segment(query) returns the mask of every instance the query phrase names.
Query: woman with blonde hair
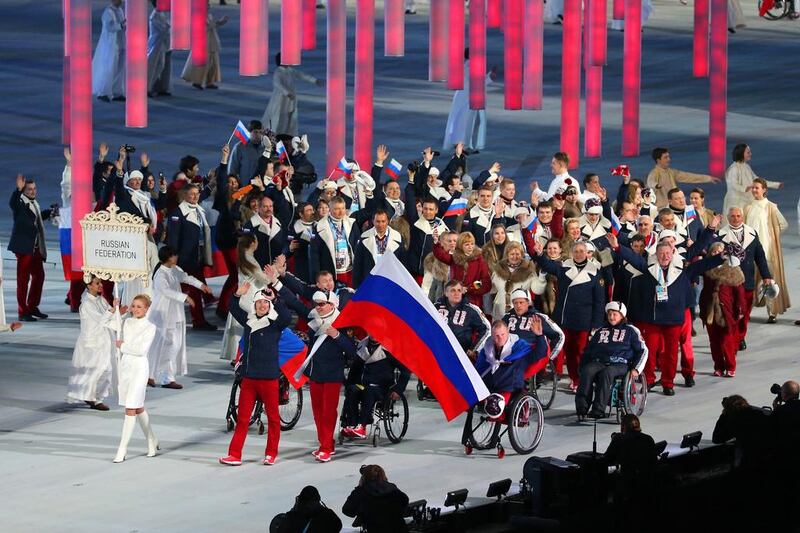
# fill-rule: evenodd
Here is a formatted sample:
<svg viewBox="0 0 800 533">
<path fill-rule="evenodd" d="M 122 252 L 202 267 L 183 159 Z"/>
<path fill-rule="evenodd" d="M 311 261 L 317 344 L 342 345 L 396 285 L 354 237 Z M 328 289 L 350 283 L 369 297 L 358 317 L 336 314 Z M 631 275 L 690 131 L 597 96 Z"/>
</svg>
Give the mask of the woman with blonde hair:
<svg viewBox="0 0 800 533">
<path fill-rule="evenodd" d="M 535 265 L 529 260 L 524 258 L 524 248 L 520 243 L 512 242 L 505 247 L 503 259 L 497 265 L 492 274 L 492 290 L 495 295 L 492 307 L 492 317 L 501 319 L 512 306 L 511 293 L 516 289 L 521 289 L 539 295 L 545 290 L 545 282 L 538 275 Z"/>
<path fill-rule="evenodd" d="M 434 256 L 440 261 L 450 266 L 450 279 L 459 280 L 466 289 L 466 295 L 471 303 L 481 308 L 483 295 L 489 292 L 491 280 L 488 265 L 481 254 L 481 250 L 476 244 L 474 235 L 468 232 L 462 232 L 458 237 L 455 249 L 451 255 L 439 244 L 436 234 L 433 235 L 435 243 L 433 249 Z"/>
<path fill-rule="evenodd" d="M 564 234 L 561 240 L 562 258 L 565 259 L 570 258 L 573 244 L 581 239 L 581 229 L 580 220 L 577 218 L 570 218 L 565 221 L 565 225 Z"/>
<path fill-rule="evenodd" d="M 144 403 L 149 375 L 148 354 L 156 334 L 156 327 L 146 316 L 151 304 L 150 296 L 138 295 L 132 300 L 128 314 L 122 322 L 119 337 L 115 343 L 121 354 L 119 365 L 118 403 L 125 408 L 125 416 L 120 443 L 113 463 L 120 463 L 125 460 L 128 446 L 137 420 L 147 439 L 148 447 L 147 457 L 155 457 L 158 447 L 158 442 L 150 426 L 149 417 L 144 408 Z"/>
</svg>

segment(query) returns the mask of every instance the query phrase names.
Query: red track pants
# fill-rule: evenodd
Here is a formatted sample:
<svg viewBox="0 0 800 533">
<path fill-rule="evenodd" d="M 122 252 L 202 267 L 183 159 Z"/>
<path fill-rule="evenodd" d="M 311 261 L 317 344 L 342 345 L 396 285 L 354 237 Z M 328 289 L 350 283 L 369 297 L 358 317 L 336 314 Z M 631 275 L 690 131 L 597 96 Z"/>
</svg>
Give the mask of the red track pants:
<svg viewBox="0 0 800 533">
<path fill-rule="evenodd" d="M 722 372 L 736 370 L 736 354 L 738 350 L 740 339 L 739 331 L 735 328 L 732 329 L 714 324 L 707 324 L 706 326 L 709 338 L 711 353 L 714 364 L 714 370 Z"/>
<path fill-rule="evenodd" d="M 656 381 L 655 374 L 656 356 L 661 372 L 661 383 L 666 388 L 672 388 L 677 370 L 678 353 L 680 337 L 683 324 L 667 326 L 647 323 L 642 333 L 649 352 L 649 356 L 645 370 L 645 374 L 648 385 L 652 384 Z"/>
<path fill-rule="evenodd" d="M 579 382 L 579 368 L 580 360 L 589 338 L 589 332 L 562 328 L 565 335 L 565 340 L 563 349 L 557 358 L 556 365 L 556 372 L 561 373 L 563 363 L 562 354 L 566 359 L 566 363 L 569 376 L 573 383 L 577 385 Z"/>
<path fill-rule="evenodd" d="M 20 316 L 29 314 L 37 310 L 40 303 L 45 275 L 43 267 L 43 257 L 37 247 L 32 254 L 15 254 L 17 258 L 17 290 L 18 312 Z"/>
<path fill-rule="evenodd" d="M 334 439 L 333 437 L 337 422 L 338 416 L 338 407 L 340 391 L 342 384 L 338 382 L 322 383 L 323 382 L 310 381 L 310 391 L 313 416 L 317 431 L 320 452 L 330 453 L 334 451 Z"/>
<path fill-rule="evenodd" d="M 241 381 L 238 407 L 236 428 L 229 447 L 229 455 L 241 460 L 243 446 L 247 435 L 250 419 L 252 415 L 256 400 L 261 400 L 267 419 L 267 437 L 265 455 L 277 457 L 281 431 L 278 403 L 279 403 L 279 387 L 277 379 L 251 379 L 246 377 Z"/>
</svg>

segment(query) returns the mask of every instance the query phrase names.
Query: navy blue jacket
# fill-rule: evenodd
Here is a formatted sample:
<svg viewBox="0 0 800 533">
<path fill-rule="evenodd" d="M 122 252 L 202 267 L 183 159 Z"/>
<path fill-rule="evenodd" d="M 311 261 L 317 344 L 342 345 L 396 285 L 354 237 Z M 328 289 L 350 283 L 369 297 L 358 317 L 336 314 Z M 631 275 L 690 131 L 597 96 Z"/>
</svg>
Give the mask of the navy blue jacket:
<svg viewBox="0 0 800 533">
<path fill-rule="evenodd" d="M 217 210 L 219 214 L 216 226 L 215 238 L 217 247 L 221 250 L 236 249 L 238 238 L 238 234 L 235 222 L 240 219 L 239 201 L 235 200 L 229 207 L 228 202 L 228 182 L 226 165 L 220 163 L 217 172 L 217 181 L 216 192 L 213 204 L 213 209 Z"/>
<path fill-rule="evenodd" d="M 744 225 L 744 245 L 745 257 L 740 265 L 745 277 L 744 286 L 745 290 L 752 291 L 755 287 L 755 272 L 757 267 L 762 279 L 767 278 L 772 278 L 769 268 L 768 262 L 759 238 L 756 231 L 749 226 Z M 725 243 L 735 243 L 741 245 L 733 234 L 728 225 L 717 233 L 718 240 Z"/>
<path fill-rule="evenodd" d="M 346 359 L 356 357 L 356 350 L 354 342 L 341 330 L 336 338 L 327 337 L 318 348 L 304 372 L 312 381 L 323 383 L 341 383 L 345 381 L 344 371 Z M 309 351 L 313 345 L 316 337 L 311 337 Z"/>
<path fill-rule="evenodd" d="M 187 272 L 196 272 L 203 269 L 204 265 L 204 260 L 201 256 L 199 242 L 201 231 L 201 227 L 187 220 L 180 208 L 178 208 L 169 213 L 168 219 L 167 236 L 167 244 L 176 250 L 178 254 L 178 265 Z M 210 226 L 205 229 L 210 232 Z"/>
<path fill-rule="evenodd" d="M 284 254 L 287 248 L 286 229 L 284 225 L 280 222 L 277 216 L 273 215 L 273 225 L 276 221 L 282 225 L 272 238 L 266 233 L 254 226 L 251 220 L 246 221 L 242 228 L 242 233 L 254 235 L 258 242 L 258 246 L 254 254 L 254 257 L 262 268 L 266 265 L 272 263 L 279 255 Z"/>
<path fill-rule="evenodd" d="M 377 256 L 376 233 L 373 228 L 362 234 L 354 251 L 353 270 L 353 287 L 357 289 L 375 265 Z M 395 230 L 390 228 L 385 238 L 389 240 L 387 244 L 386 253 L 394 253 L 402 265 L 405 264 L 405 246 L 401 234 Z"/>
<path fill-rule="evenodd" d="M 547 343 L 545 339 L 537 335 L 533 343 L 529 343 L 510 334 L 508 343 L 513 343 L 510 352 L 506 357 L 505 362 L 501 362 L 499 367 L 492 373 L 487 358 L 487 354 L 491 348 L 490 357 L 498 358 L 491 341 L 481 350 L 476 362 L 476 369 L 482 377 L 488 389 L 492 392 L 511 392 L 522 389 L 524 385 L 524 373 L 530 365 L 547 355 Z"/>
<path fill-rule="evenodd" d="M 327 218 L 317 222 L 316 231 L 315 235 L 310 244 L 310 264 L 312 280 L 316 277 L 317 273 L 324 270 L 332 273 L 336 278 L 335 259 L 335 236 Z M 354 267 L 355 255 L 355 251 L 360 239 L 361 233 L 359 224 L 351 217 L 352 224 L 349 230 L 345 229 L 346 237 L 351 255 L 351 267 Z"/>
<path fill-rule="evenodd" d="M 554 310 L 553 317 L 561 327 L 578 331 L 588 331 L 602 325 L 606 298 L 601 271 L 590 262 L 580 271 L 575 266 L 571 259 L 561 262 L 551 260 L 543 255 L 536 257 L 537 262 L 544 271 L 557 277 L 557 298 Z"/>
<path fill-rule="evenodd" d="M 247 324 L 248 314 L 240 306 L 240 298 L 234 294 L 230 300 L 229 308 L 232 315 L 244 328 L 243 339 L 243 352 L 241 360 L 244 370 L 244 376 L 253 379 L 278 379 L 281 374 L 278 355 L 278 345 L 283 330 L 291 324 L 291 315 L 285 304 L 278 298 L 272 302 L 278 314 L 277 319 L 268 325 L 253 332 Z"/>
<path fill-rule="evenodd" d="M 405 192 L 406 196 L 405 205 L 406 206 L 404 214 L 410 226 L 410 244 L 407 257 L 407 267 L 411 274 L 420 276 L 424 275 L 424 258 L 433 251 L 433 236 L 420 229 L 415 225 L 419 218 L 416 207 L 416 197 L 415 184 L 409 183 L 406 187 Z M 434 219 L 442 222 L 441 219 Z"/>
<path fill-rule="evenodd" d="M 469 303 L 465 296 L 457 306 L 450 306 L 446 297 L 442 297 L 434 303 L 437 310 L 447 321 L 448 325 L 459 343 L 464 350 L 479 350 L 490 335 L 490 325 L 478 307 Z"/>
<path fill-rule="evenodd" d="M 674 264 L 669 266 L 667 277 L 667 300 L 662 302 L 657 301 L 656 286 L 660 283 L 655 277 L 661 267 L 656 263 L 650 265 L 647 260 L 637 254 L 627 247 L 621 246 L 617 251 L 623 260 L 627 261 L 636 269 L 643 273 L 641 301 L 636 300 L 635 305 L 640 306 L 634 313 L 644 322 L 666 326 L 683 324 L 685 319 L 685 311 L 689 305 L 692 278 L 723 263 L 723 258 L 719 255 L 705 258 L 697 262 L 689 264 L 683 268 Z"/>
<path fill-rule="evenodd" d="M 565 337 L 563 331 L 546 314 L 537 312 L 533 307 L 530 307 L 527 313 L 521 316 L 516 314 L 513 308 L 510 312 L 503 316 L 502 320 L 508 325 L 509 332 L 517 335 L 523 340 L 532 345 L 539 336 L 534 334 L 531 330 L 531 319 L 534 315 L 538 315 L 542 323 L 543 334 L 549 342 L 551 359 L 557 355 L 562 349 Z"/>
<path fill-rule="evenodd" d="M 389 392 L 395 392 L 399 394 L 404 392 L 410 378 L 410 371 L 389 353 L 385 351 L 386 357 L 382 360 L 366 364 L 361 357 L 356 357 L 354 362 L 350 369 L 348 376 L 348 382 L 367 386 L 370 385 L 377 385 L 382 387 Z M 395 380 L 396 375 L 395 370 L 399 370 L 399 374 Z"/>
<path fill-rule="evenodd" d="M 641 366 L 643 370 L 643 358 L 647 356 L 647 348 L 639 330 L 626 322 L 622 322 L 615 326 L 607 324 L 595 331 L 586 346 L 580 362 L 581 368 L 590 362 L 598 362 L 604 364 L 626 364 L 630 369 Z"/>
<path fill-rule="evenodd" d="M 21 254 L 33 254 L 36 241 L 39 234 L 36 225 L 36 217 L 28 206 L 21 198 L 22 192 L 15 189 L 10 198 L 9 204 L 13 214 L 13 225 L 10 240 L 8 246 L 8 250 L 14 253 Z M 49 219 L 52 211 L 49 209 L 41 209 L 42 221 Z M 45 248 L 45 243 L 39 243 L 39 247 L 43 255 L 46 255 Z"/>
</svg>

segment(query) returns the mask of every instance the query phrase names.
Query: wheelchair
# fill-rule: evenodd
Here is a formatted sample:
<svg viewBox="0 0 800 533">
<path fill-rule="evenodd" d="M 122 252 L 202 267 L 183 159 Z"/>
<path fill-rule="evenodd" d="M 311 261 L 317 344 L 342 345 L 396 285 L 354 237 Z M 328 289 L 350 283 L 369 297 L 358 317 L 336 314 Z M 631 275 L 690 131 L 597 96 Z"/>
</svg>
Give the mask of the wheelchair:
<svg viewBox="0 0 800 533">
<path fill-rule="evenodd" d="M 535 396 L 544 411 L 548 409 L 553 405 L 558 385 L 558 374 L 556 373 L 554 360 L 550 358 L 543 369 L 533 374 L 527 382 L 528 392 Z"/>
<path fill-rule="evenodd" d="M 373 447 L 377 447 L 380 439 L 382 426 L 387 438 L 394 444 L 401 442 L 407 432 L 409 417 L 408 401 L 404 393 L 399 393 L 400 399 L 392 400 L 390 393 L 386 392 L 375 404 L 373 411 L 373 422 L 370 426 L 369 438 Z M 351 402 L 356 401 L 351 396 L 351 392 L 346 389 L 345 400 L 340 419 L 340 429 L 338 437 L 338 444 L 342 445 L 345 441 L 361 440 L 344 434 L 342 428 L 355 425 L 350 418 L 350 412 Z M 370 386 L 377 387 L 375 384 Z"/>
<path fill-rule="evenodd" d="M 618 376 L 614 379 L 609 398 L 609 402 L 606 408 L 606 418 L 610 417 L 613 410 L 615 412 L 617 424 L 621 421 L 622 416 L 626 414 L 633 414 L 640 417 L 644 411 L 646 405 L 648 392 L 646 379 L 642 371 L 634 380 L 631 369 L 623 376 Z M 583 415 L 579 415 L 577 420 L 582 421 L 586 420 L 587 416 Z"/>
<path fill-rule="evenodd" d="M 462 440 L 464 447 L 465 454 L 470 455 L 476 450 L 496 449 L 497 457 L 501 459 L 505 456 L 505 450 L 501 442 L 502 436 L 507 433 L 512 447 L 518 454 L 525 455 L 529 454 L 536 449 L 541 440 L 544 427 L 544 419 L 543 408 L 536 396 L 525 389 L 514 393 L 505 408 L 503 415 L 497 418 L 491 418 L 484 411 L 484 402 L 479 402 L 468 411 Z"/>
<path fill-rule="evenodd" d="M 303 403 L 303 390 L 294 388 L 282 373 L 279 378 L 279 412 L 282 431 L 288 431 L 295 427 L 299 420 L 302 413 Z M 231 390 L 226 417 L 226 423 L 227 431 L 234 431 L 237 420 L 238 399 L 241 380 L 237 378 L 234 382 Z M 255 423 L 258 427 L 258 434 L 263 435 L 265 431 L 262 415 L 264 411 L 262 402 L 257 400 L 248 425 L 251 426 Z"/>
</svg>

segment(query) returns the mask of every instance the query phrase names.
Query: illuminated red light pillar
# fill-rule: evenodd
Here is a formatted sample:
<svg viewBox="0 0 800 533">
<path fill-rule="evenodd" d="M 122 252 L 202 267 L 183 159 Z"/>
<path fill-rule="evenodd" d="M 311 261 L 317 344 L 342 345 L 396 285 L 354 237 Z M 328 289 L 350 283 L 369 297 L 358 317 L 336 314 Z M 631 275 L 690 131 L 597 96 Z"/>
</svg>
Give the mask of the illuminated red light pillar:
<svg viewBox="0 0 800 533">
<path fill-rule="evenodd" d="M 709 76 L 709 0 L 695 0 L 694 5 L 694 28 L 693 51 L 693 76 L 701 78 Z"/>
<path fill-rule="evenodd" d="M 585 103 L 584 108 L 585 117 L 584 138 L 584 156 L 589 157 L 600 157 L 602 141 L 602 98 L 603 66 L 606 44 L 605 11 L 606 5 L 605 0 L 586 0 L 584 4 L 585 18 L 584 26 L 586 30 L 584 36 Z M 598 19 L 604 21 L 601 28 L 597 23 Z M 593 65 L 595 60 L 601 61 L 599 65 Z M 598 6 L 602 6 L 602 13 L 598 11 Z M 598 49 L 604 54 L 598 55 Z"/>
<path fill-rule="evenodd" d="M 174 50 L 186 50 L 190 49 L 191 35 L 191 18 L 192 0 L 172 0 L 171 7 L 171 48 Z"/>
<path fill-rule="evenodd" d="M 302 0 L 281 0 L 281 30 L 280 34 L 281 44 L 281 62 L 285 65 L 299 65 L 301 61 L 302 29 Z"/>
<path fill-rule="evenodd" d="M 191 0 L 191 21 L 190 25 L 191 29 L 191 57 L 193 66 L 205 66 L 208 58 L 206 24 L 208 12 L 208 5 L 207 0 Z"/>
<path fill-rule="evenodd" d="M 502 0 L 487 0 L 487 24 L 488 28 L 496 29 L 501 27 L 502 23 Z"/>
<path fill-rule="evenodd" d="M 400 57 L 404 56 L 404 0 L 385 0 L 384 5 L 384 55 L 392 57 Z"/>
<path fill-rule="evenodd" d="M 624 20 L 625 4 L 625 0 L 613 0 L 612 7 L 612 15 L 613 19 L 618 20 Z"/>
<path fill-rule="evenodd" d="M 604 66 L 606 62 L 607 50 L 607 5 L 606 0 L 589 0 L 590 9 L 586 10 L 592 14 L 588 18 L 589 37 L 590 43 L 589 65 L 594 66 Z"/>
<path fill-rule="evenodd" d="M 72 184 L 71 201 L 72 227 L 71 233 L 72 249 L 72 271 L 80 271 L 83 261 L 83 246 L 80 219 L 92 209 L 93 138 L 92 140 L 92 33 L 91 0 L 71 0 L 70 49 L 71 169 L 71 180 Z"/>
<path fill-rule="evenodd" d="M 70 144 L 70 126 L 71 122 L 70 117 L 70 72 L 69 49 L 71 32 L 70 29 L 70 0 L 63 0 L 62 5 L 64 35 L 63 46 L 64 51 L 63 55 L 62 74 L 62 143 L 66 145 Z"/>
<path fill-rule="evenodd" d="M 258 76 L 261 72 L 258 49 L 259 31 L 259 24 L 261 12 L 261 0 L 241 0 L 240 9 L 240 31 L 239 54 L 239 74 L 242 76 Z"/>
<path fill-rule="evenodd" d="M 328 0 L 327 9 L 327 30 L 326 109 L 326 175 L 332 172 L 337 166 L 339 159 L 345 155 L 346 131 L 346 0 Z"/>
<path fill-rule="evenodd" d="M 532 110 L 542 109 L 543 58 L 543 0 L 526 0 L 524 23 L 524 54 L 523 79 L 522 108 Z"/>
<path fill-rule="evenodd" d="M 147 47 L 148 19 L 147 0 L 126 0 L 125 6 L 126 26 L 126 127 L 142 128 L 147 127 L 148 122 L 147 109 L 147 83 L 148 79 L 147 70 Z"/>
<path fill-rule="evenodd" d="M 464 42 L 465 9 L 463 0 L 449 0 L 449 10 L 448 17 L 449 21 L 448 44 L 448 66 L 446 88 L 452 90 L 458 90 L 463 89 L 464 79 Z"/>
<path fill-rule="evenodd" d="M 709 110 L 709 174 L 721 178 L 725 172 L 726 150 L 727 80 L 728 56 L 727 45 L 728 41 L 727 26 L 727 0 L 711 0 L 710 35 L 710 68 L 709 83 L 710 87 Z"/>
<path fill-rule="evenodd" d="M 560 145 L 561 151 L 566 152 L 570 158 L 570 168 L 577 168 L 579 164 L 580 102 L 581 67 L 581 0 L 564 0 L 562 47 L 562 85 L 561 108 L 561 134 Z"/>
<path fill-rule="evenodd" d="M 625 0 L 623 60 L 623 110 L 622 133 L 622 156 L 638 156 L 640 151 L 639 143 L 640 139 L 639 128 L 641 73 L 641 0 Z"/>
<path fill-rule="evenodd" d="M 470 109 L 478 110 L 485 108 L 486 51 L 486 4 L 483 0 L 470 1 L 469 10 L 469 100 Z"/>
<path fill-rule="evenodd" d="M 316 49 L 316 0 L 302 0 L 302 50 L 306 51 Z"/>
<path fill-rule="evenodd" d="M 156 6 L 156 10 L 161 12 L 170 10 L 171 0 L 157 0 Z"/>
<path fill-rule="evenodd" d="M 365 168 L 370 168 L 372 160 L 373 119 L 374 47 L 374 26 L 375 4 L 374 0 L 357 0 L 356 4 L 355 45 L 355 71 L 353 108 L 354 112 L 353 131 L 353 150 L 355 160 Z"/>
<path fill-rule="evenodd" d="M 448 28 L 448 0 L 430 0 L 429 27 L 429 81 L 443 81 L 447 78 L 448 64 L 448 50 L 447 46 Z"/>
<path fill-rule="evenodd" d="M 259 0 L 259 22 L 257 36 L 258 70 L 260 75 L 266 75 L 269 71 L 269 66 L 271 62 L 269 55 L 269 0 Z"/>
<path fill-rule="evenodd" d="M 504 69 L 505 73 L 504 94 L 504 109 L 517 110 L 522 108 L 522 94 L 523 36 L 524 0 L 505 0 L 503 16 L 504 20 Z"/>
</svg>

